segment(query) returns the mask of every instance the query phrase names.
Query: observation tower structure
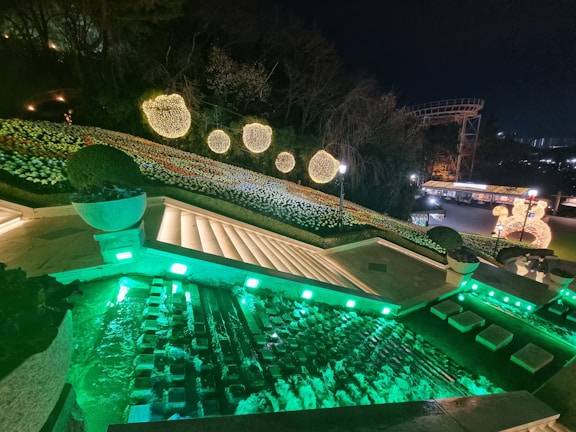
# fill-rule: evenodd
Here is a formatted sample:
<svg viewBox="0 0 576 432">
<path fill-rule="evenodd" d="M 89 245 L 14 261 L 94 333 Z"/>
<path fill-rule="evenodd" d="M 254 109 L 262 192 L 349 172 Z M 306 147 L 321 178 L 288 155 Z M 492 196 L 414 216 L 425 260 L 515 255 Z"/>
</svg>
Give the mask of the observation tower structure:
<svg viewBox="0 0 576 432">
<path fill-rule="evenodd" d="M 411 111 L 420 118 L 425 127 L 443 124 L 456 123 L 460 126 L 458 151 L 457 155 L 449 155 L 442 161 L 435 161 L 434 171 L 441 172 L 442 180 L 449 181 L 455 181 L 470 180 L 473 171 L 475 152 L 478 140 L 478 136 L 481 119 L 480 111 L 484 106 L 484 100 L 476 98 L 461 98 L 431 102 L 422 104 L 412 107 Z M 441 169 L 436 169 L 436 165 L 442 165 Z"/>
</svg>

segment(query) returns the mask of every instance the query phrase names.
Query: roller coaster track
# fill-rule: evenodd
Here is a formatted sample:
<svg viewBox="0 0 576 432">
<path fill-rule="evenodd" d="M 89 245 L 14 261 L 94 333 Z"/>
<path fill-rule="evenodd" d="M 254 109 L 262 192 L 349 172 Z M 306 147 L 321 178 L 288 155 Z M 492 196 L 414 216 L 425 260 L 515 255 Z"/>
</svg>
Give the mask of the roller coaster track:
<svg viewBox="0 0 576 432">
<path fill-rule="evenodd" d="M 470 180 L 473 170 L 474 159 L 481 118 L 479 112 L 484 106 L 484 100 L 476 98 L 461 98 L 425 103 L 412 107 L 411 111 L 420 118 L 425 127 L 441 124 L 456 123 L 460 125 L 458 154 L 448 157 L 442 162 L 445 166 L 443 173 L 443 180 L 450 181 Z"/>
</svg>

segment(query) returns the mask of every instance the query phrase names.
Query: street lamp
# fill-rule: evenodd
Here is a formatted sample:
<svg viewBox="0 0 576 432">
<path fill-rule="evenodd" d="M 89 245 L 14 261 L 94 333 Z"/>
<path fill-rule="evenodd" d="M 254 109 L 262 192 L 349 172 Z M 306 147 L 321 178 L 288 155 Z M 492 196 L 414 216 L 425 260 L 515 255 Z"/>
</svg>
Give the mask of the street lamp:
<svg viewBox="0 0 576 432">
<path fill-rule="evenodd" d="M 500 239 L 501 233 L 504 227 L 502 223 L 498 223 L 496 226 L 497 236 L 496 242 L 494 247 L 493 256 L 496 256 L 497 251 Z"/>
<path fill-rule="evenodd" d="M 528 204 L 528 207 L 525 215 L 521 232 L 519 239 L 520 243 L 523 239 L 523 237 L 525 230 L 527 220 L 531 212 L 532 207 L 535 203 L 535 199 L 537 195 L 537 190 L 531 188 L 528 192 L 529 200 L 525 201 L 526 204 Z"/>
<path fill-rule="evenodd" d="M 338 227 L 339 231 L 342 231 L 343 225 L 343 211 L 344 189 L 344 176 L 347 169 L 347 165 L 343 163 L 340 163 L 339 168 L 340 190 L 339 212 L 338 215 Z"/>
<path fill-rule="evenodd" d="M 415 186 L 419 187 L 419 175 L 415 174 L 411 174 L 410 176 L 410 180 L 412 184 L 417 185 Z"/>
</svg>

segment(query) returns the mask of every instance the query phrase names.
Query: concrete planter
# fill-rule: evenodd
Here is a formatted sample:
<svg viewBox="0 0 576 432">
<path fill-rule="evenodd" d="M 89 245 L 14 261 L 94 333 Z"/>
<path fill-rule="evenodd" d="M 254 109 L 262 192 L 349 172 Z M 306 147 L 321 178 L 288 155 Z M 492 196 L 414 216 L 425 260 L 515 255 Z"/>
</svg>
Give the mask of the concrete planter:
<svg viewBox="0 0 576 432">
<path fill-rule="evenodd" d="M 144 214 L 146 207 L 146 192 L 140 195 L 129 198 L 111 201 L 87 203 L 72 202 L 73 206 L 81 218 L 88 224 L 94 228 L 104 231 L 120 231 L 131 227 L 141 220 Z"/>
<path fill-rule="evenodd" d="M 21 365 L 0 381 L 0 431 L 37 432 L 42 428 L 56 404 L 64 387 L 70 363 L 73 344 L 72 317 L 71 312 L 68 312 L 59 328 L 58 334 L 51 344 L 45 351 L 33 355 L 23 361 Z"/>
<path fill-rule="evenodd" d="M 462 274 L 469 274 L 475 271 L 479 267 L 479 262 L 471 263 L 464 262 L 458 261 L 448 255 L 447 257 L 448 265 L 451 269 L 457 273 Z"/>
<path fill-rule="evenodd" d="M 549 276 L 550 280 L 554 283 L 559 285 L 566 286 L 573 282 L 574 281 L 574 277 L 568 277 L 560 276 L 550 271 Z"/>
</svg>

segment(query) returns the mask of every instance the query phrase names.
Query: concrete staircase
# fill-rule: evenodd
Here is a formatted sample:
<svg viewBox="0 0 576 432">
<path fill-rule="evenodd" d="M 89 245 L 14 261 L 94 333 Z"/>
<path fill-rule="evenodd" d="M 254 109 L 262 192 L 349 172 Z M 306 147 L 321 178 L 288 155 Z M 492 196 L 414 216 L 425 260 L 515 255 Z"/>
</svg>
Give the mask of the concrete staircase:
<svg viewBox="0 0 576 432">
<path fill-rule="evenodd" d="M 321 254 L 322 249 L 311 246 L 213 213 L 167 198 L 163 215 L 157 237 L 159 241 L 263 267 L 298 276 L 352 289 L 359 289 L 358 285 L 354 283 L 334 264 Z"/>
<path fill-rule="evenodd" d="M 0 206 L 0 233 L 4 232 L 12 228 L 16 224 L 22 220 L 22 212 L 6 207 Z"/>
</svg>

